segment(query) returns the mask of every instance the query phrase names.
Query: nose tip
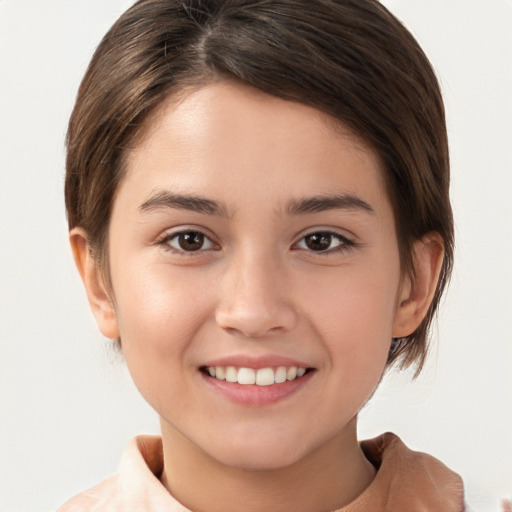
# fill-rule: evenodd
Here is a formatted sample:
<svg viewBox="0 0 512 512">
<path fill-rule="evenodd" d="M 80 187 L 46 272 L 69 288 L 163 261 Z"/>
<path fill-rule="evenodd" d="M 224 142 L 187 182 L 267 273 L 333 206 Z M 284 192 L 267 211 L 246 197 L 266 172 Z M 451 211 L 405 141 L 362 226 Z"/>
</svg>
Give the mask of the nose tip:
<svg viewBox="0 0 512 512">
<path fill-rule="evenodd" d="M 245 266 L 232 269 L 225 274 L 222 289 L 222 293 L 215 313 L 217 324 L 230 333 L 237 333 L 246 337 L 259 338 L 284 332 L 292 329 L 298 319 L 292 302 L 286 290 L 291 289 L 287 286 L 282 272 L 272 272 L 268 264 L 255 266 Z"/>
<path fill-rule="evenodd" d="M 233 334 L 239 334 L 245 337 L 252 338 L 259 338 L 284 332 L 290 330 L 295 322 L 294 315 L 292 309 L 285 305 L 280 305 L 264 310 L 256 308 L 248 303 L 244 306 L 239 304 L 232 308 L 223 307 L 218 309 L 216 317 L 217 323 L 220 327 Z"/>
</svg>

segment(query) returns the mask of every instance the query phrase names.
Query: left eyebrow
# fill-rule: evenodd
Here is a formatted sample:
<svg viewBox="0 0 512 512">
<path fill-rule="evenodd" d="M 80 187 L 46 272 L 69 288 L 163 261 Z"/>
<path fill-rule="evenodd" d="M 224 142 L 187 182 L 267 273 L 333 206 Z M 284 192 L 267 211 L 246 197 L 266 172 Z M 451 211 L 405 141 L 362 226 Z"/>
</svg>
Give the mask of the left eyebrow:
<svg viewBox="0 0 512 512">
<path fill-rule="evenodd" d="M 327 195 L 316 196 L 299 200 L 292 200 L 287 204 L 286 212 L 290 215 L 313 213 L 321 212 L 331 210 L 350 210 L 361 211 L 372 214 L 376 214 L 374 210 L 367 202 L 356 196 L 351 194 L 344 194 L 342 195 L 335 195 L 331 196 Z"/>
</svg>

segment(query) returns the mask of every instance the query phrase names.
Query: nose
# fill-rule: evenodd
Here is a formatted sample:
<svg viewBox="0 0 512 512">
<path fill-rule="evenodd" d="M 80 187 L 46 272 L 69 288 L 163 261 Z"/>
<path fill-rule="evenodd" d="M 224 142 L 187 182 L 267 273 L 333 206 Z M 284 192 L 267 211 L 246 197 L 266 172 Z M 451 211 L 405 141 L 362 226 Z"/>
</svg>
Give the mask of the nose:
<svg viewBox="0 0 512 512">
<path fill-rule="evenodd" d="M 221 294 L 215 314 L 217 324 L 224 329 L 232 333 L 238 333 L 251 338 L 258 338 L 283 333 L 292 329 L 297 321 L 297 315 L 292 301 L 285 270 L 275 261 L 268 257 L 259 257 L 245 256 L 232 261 L 222 278 Z"/>
</svg>

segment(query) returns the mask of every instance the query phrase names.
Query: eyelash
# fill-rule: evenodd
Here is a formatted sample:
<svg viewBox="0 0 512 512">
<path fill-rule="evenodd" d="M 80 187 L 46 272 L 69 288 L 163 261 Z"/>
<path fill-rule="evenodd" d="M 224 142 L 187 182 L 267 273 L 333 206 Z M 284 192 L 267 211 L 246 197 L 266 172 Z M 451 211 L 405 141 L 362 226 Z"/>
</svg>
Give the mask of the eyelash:
<svg viewBox="0 0 512 512">
<path fill-rule="evenodd" d="M 217 245 L 206 234 L 199 230 L 195 229 L 189 229 L 165 235 L 162 239 L 158 241 L 158 245 L 160 245 L 166 250 L 172 253 L 182 256 L 193 256 L 201 252 L 214 249 Z M 201 247 L 196 250 L 187 250 L 182 248 L 172 247 L 171 242 L 187 235 L 199 235 L 202 239 Z M 206 241 L 212 246 L 204 250 L 203 246 Z"/>
<path fill-rule="evenodd" d="M 294 244 L 294 247 L 301 249 L 307 250 L 312 253 L 322 255 L 328 255 L 337 254 L 351 250 L 355 247 L 355 242 L 337 232 L 328 230 L 317 230 L 308 233 L 302 236 L 299 241 Z M 309 237 L 316 236 L 314 235 L 324 237 L 326 236 L 330 238 L 330 246 L 333 238 L 338 240 L 339 244 L 333 248 L 324 250 L 320 250 L 316 251 L 310 248 L 309 249 L 302 247 L 298 247 L 301 242 L 308 243 L 304 241 Z"/>
<path fill-rule="evenodd" d="M 296 242 L 292 245 L 292 250 L 304 250 L 313 254 L 328 255 L 345 252 L 353 249 L 356 244 L 353 241 L 337 232 L 326 230 L 317 230 L 305 234 Z M 189 229 L 165 235 L 158 243 L 166 250 L 181 256 L 193 256 L 199 253 L 211 250 L 218 250 L 218 246 L 206 234 L 199 230 Z M 324 250 L 315 250 L 310 247 L 300 247 L 300 244 L 307 244 L 307 238 L 316 236 L 321 237 L 329 237 L 329 245 L 331 245 L 334 239 L 338 240 L 339 244 L 333 248 L 328 248 Z M 170 244 L 173 240 L 177 240 L 179 245 L 179 238 L 189 235 L 193 235 L 197 238 L 198 234 L 201 237 L 200 246 L 197 250 L 187 250 L 182 248 L 174 247 Z M 203 248 L 206 241 L 210 247 Z"/>
</svg>

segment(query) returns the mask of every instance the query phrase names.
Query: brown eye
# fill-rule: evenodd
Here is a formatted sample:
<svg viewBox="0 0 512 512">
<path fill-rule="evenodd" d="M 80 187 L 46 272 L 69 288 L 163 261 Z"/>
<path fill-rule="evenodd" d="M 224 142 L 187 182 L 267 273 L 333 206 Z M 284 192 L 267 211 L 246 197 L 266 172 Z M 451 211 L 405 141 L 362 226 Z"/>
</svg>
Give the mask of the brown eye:
<svg viewBox="0 0 512 512">
<path fill-rule="evenodd" d="M 189 232 L 178 235 L 178 243 L 181 249 L 188 251 L 196 251 L 202 248 L 205 238 L 203 234 L 198 232 Z"/>
<path fill-rule="evenodd" d="M 297 244 L 297 248 L 317 252 L 329 252 L 348 248 L 352 245 L 351 241 L 341 235 L 336 233 L 319 231 L 321 232 L 317 232 L 311 233 L 303 237 Z"/>
<path fill-rule="evenodd" d="M 306 246 L 310 249 L 314 251 L 323 251 L 329 249 L 331 245 L 332 235 L 328 233 L 315 233 L 310 235 L 309 235 L 304 238 Z"/>
<path fill-rule="evenodd" d="M 174 250 L 180 252 L 195 252 L 213 248 L 214 245 L 208 237 L 199 231 L 186 231 L 177 233 L 170 237 L 169 238 L 166 243 Z"/>
</svg>

